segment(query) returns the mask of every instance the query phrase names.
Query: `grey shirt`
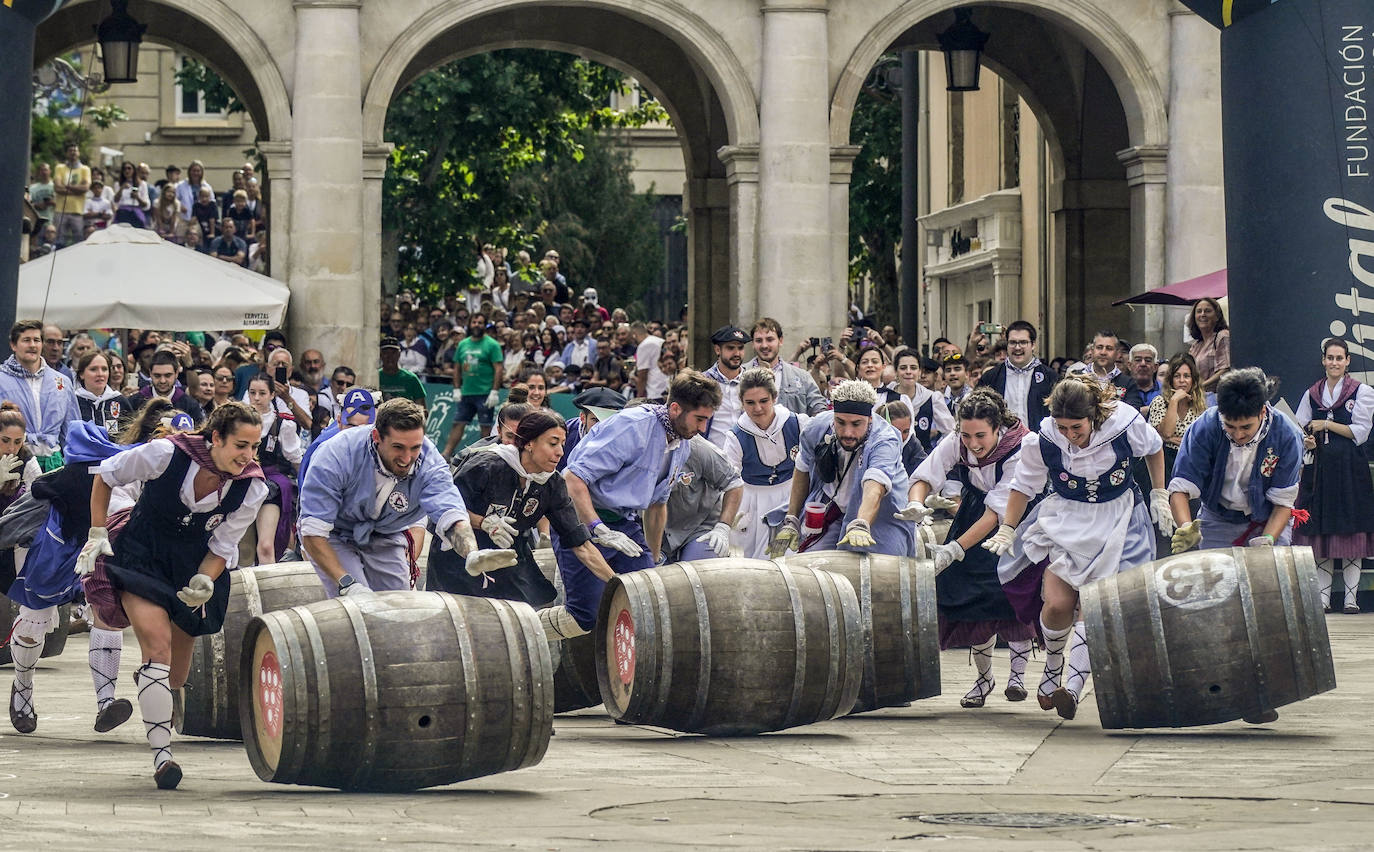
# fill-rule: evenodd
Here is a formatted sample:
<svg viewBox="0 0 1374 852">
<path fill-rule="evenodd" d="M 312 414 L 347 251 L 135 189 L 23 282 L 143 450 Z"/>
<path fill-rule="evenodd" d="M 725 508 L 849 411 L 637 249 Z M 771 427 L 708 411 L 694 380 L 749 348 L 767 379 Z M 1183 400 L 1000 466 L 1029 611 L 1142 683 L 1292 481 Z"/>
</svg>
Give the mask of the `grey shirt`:
<svg viewBox="0 0 1374 852">
<path fill-rule="evenodd" d="M 684 469 L 672 490 L 667 503 L 667 520 L 663 536 L 663 551 L 675 552 L 694 537 L 709 532 L 720 519 L 723 493 L 743 485 L 739 469 L 718 449 L 705 438 L 699 435 L 691 438 L 689 455 Z"/>
</svg>

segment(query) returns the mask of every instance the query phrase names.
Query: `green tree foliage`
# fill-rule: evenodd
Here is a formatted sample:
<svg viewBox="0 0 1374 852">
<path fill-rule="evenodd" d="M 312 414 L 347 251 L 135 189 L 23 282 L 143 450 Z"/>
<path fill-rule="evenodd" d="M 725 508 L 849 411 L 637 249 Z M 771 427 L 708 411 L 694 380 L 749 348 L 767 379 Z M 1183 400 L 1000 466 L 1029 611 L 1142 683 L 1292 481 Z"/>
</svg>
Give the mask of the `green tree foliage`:
<svg viewBox="0 0 1374 852">
<path fill-rule="evenodd" d="M 883 83 L 884 75 L 880 73 L 870 77 L 857 101 L 850 129 L 851 139 L 862 147 L 854 163 L 850 187 L 849 276 L 851 284 L 868 279 L 872 282 L 873 301 L 868 307 L 879 323 L 897 323 L 899 319 L 899 281 L 897 261 L 901 234 L 901 107 L 897 93 Z M 878 67 L 887 68 L 898 62 L 896 56 L 885 56 Z"/>
<path fill-rule="evenodd" d="M 647 200 L 633 195 L 628 157 L 606 134 L 661 118 L 663 109 L 651 99 L 630 110 L 611 109 L 610 95 L 626 86 L 623 76 L 614 70 L 562 53 L 533 50 L 505 50 L 479 55 L 445 65 L 418 78 L 392 101 L 387 118 L 387 137 L 395 146 L 384 184 L 383 224 L 399 233 L 399 277 L 403 286 L 433 295 L 454 292 L 470 280 L 478 247 L 486 242 L 529 251 L 537 260 L 547 248 L 557 248 L 574 284 L 604 289 L 603 301 L 633 299 L 651 282 L 662 259 Z"/>
<path fill-rule="evenodd" d="M 81 148 L 83 161 L 89 162 L 94 133 L 90 124 L 60 116 L 56 104 L 49 104 L 45 110 L 34 112 L 31 119 L 31 160 L 35 170 L 38 163 L 46 162 L 51 166 L 65 161 L 65 149 L 68 143 L 74 141 Z"/>
<path fill-rule="evenodd" d="M 202 62 L 185 56 L 181 66 L 174 74 L 176 81 L 185 91 L 197 91 L 203 93 L 207 111 L 212 112 L 224 111 L 230 113 L 244 112 L 245 107 L 229 84 Z"/>
</svg>

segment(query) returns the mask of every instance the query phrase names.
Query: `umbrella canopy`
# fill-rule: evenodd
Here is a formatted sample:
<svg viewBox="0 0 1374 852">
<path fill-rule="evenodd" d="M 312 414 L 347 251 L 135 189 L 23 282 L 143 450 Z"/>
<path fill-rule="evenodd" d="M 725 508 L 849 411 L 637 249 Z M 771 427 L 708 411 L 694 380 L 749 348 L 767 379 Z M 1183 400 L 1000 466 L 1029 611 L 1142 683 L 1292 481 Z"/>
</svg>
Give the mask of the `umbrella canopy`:
<svg viewBox="0 0 1374 852">
<path fill-rule="evenodd" d="M 1220 299 L 1228 296 L 1227 270 L 1223 269 L 1205 275 L 1172 284 L 1116 301 L 1113 305 L 1134 304 L 1148 304 L 1185 306 L 1205 297 Z"/>
<path fill-rule="evenodd" d="M 290 293 L 287 287 L 276 280 L 164 240 L 152 231 L 119 223 L 93 233 L 85 241 L 21 265 L 16 316 L 22 319 L 35 318 L 66 328 L 148 328 L 173 331 L 265 329 L 280 327 Z"/>
</svg>

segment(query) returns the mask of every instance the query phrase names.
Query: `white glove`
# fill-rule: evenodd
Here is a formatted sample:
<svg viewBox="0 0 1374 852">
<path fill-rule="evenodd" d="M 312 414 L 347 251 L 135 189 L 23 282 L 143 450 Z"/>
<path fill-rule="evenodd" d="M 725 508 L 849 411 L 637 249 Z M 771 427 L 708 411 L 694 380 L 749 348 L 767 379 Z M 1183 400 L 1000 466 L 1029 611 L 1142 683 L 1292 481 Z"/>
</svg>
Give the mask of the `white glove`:
<svg viewBox="0 0 1374 852">
<path fill-rule="evenodd" d="M 1150 493 L 1150 502 L 1151 520 L 1156 524 L 1162 536 L 1171 537 L 1177 528 L 1172 515 L 1168 491 L 1164 489 L 1152 489 Z"/>
<path fill-rule="evenodd" d="M 1248 547 L 1273 547 L 1275 543 L 1273 539 L 1268 534 L 1262 534 L 1258 536 L 1250 539 L 1246 542 Z"/>
<path fill-rule="evenodd" d="M 918 526 L 928 523 L 934 510 L 917 501 L 910 501 L 903 509 L 893 514 L 895 519 L 915 522 Z"/>
<path fill-rule="evenodd" d="M 467 520 L 459 520 L 450 527 L 446 535 L 446 539 L 449 549 L 453 550 L 461 557 L 477 550 L 477 543 L 470 524 Z"/>
<path fill-rule="evenodd" d="M 187 585 L 177 593 L 177 597 L 188 607 L 193 608 L 200 606 L 210 600 L 214 593 L 214 582 L 208 575 L 197 573 L 191 577 Z"/>
<path fill-rule="evenodd" d="M 1198 545 L 1201 539 L 1200 520 L 1195 519 L 1176 529 L 1171 539 L 1171 553 L 1176 554 L 1184 552 Z"/>
<path fill-rule="evenodd" d="M 965 555 L 965 551 L 957 541 L 952 541 L 946 544 L 936 545 L 932 550 L 932 556 L 935 566 L 935 571 L 937 575 L 955 561 L 963 559 Z"/>
<path fill-rule="evenodd" d="M 729 557 L 729 542 L 730 526 L 723 522 L 717 522 L 711 531 L 697 538 L 697 541 L 705 544 L 720 558 Z"/>
<path fill-rule="evenodd" d="M 768 558 L 779 558 L 788 550 L 796 547 L 800 537 L 800 521 L 797 516 L 787 514 L 783 524 L 770 542 L 767 552 Z"/>
<path fill-rule="evenodd" d="M 552 544 L 551 537 L 548 533 L 542 532 L 538 532 L 538 538 L 537 549 L 552 549 Z"/>
<path fill-rule="evenodd" d="M 957 501 L 946 498 L 936 493 L 932 493 L 925 499 L 924 504 L 928 509 L 935 510 L 948 510 L 956 508 L 959 505 Z"/>
<path fill-rule="evenodd" d="M 598 521 L 592 528 L 592 541 L 598 545 L 616 550 L 627 556 L 637 557 L 643 552 L 642 548 L 626 535 L 610 528 L 603 522 Z"/>
<path fill-rule="evenodd" d="M 846 526 L 844 533 L 837 545 L 845 545 L 858 548 L 871 548 L 877 543 L 872 535 L 868 523 L 857 517 Z"/>
<path fill-rule="evenodd" d="M 337 594 L 338 597 L 349 597 L 360 598 L 366 596 L 376 595 L 374 591 L 368 587 L 354 580 L 355 581 L 346 586 L 339 588 Z M 351 576 L 345 574 L 345 578 Z"/>
<path fill-rule="evenodd" d="M 490 408 L 494 408 L 499 405 L 500 399 L 499 392 L 494 388 L 487 396 L 485 402 L 485 407 Z"/>
<path fill-rule="evenodd" d="M 465 568 L 470 575 L 475 577 L 486 573 L 515 565 L 518 560 L 516 551 L 508 549 L 491 549 L 489 550 L 472 550 L 466 555 Z"/>
<path fill-rule="evenodd" d="M 1012 546 L 1015 534 L 1015 528 L 1006 524 L 1001 524 L 995 534 L 981 544 L 985 549 L 999 556 L 1005 554 Z"/>
<path fill-rule="evenodd" d="M 83 546 L 76 560 L 74 571 L 78 576 L 87 576 L 94 571 L 96 561 L 102 555 L 109 556 L 113 555 L 112 547 L 109 543 L 107 529 L 103 527 L 93 527 L 89 530 L 87 542 Z"/>
<path fill-rule="evenodd" d="M 495 514 L 487 514 L 481 522 L 481 529 L 486 532 L 498 548 L 510 548 L 519 533 L 512 522 L 503 515 Z"/>
<path fill-rule="evenodd" d="M 0 486 L 19 481 L 22 477 L 21 472 L 25 462 L 15 454 L 6 454 L 0 457 Z"/>
</svg>

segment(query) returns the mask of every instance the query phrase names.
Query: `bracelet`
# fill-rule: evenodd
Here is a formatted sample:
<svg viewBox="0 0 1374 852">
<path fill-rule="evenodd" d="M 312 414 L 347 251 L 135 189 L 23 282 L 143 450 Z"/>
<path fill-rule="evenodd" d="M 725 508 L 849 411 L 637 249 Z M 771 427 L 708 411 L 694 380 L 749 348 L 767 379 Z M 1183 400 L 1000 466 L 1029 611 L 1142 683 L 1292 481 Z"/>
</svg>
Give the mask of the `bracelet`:
<svg viewBox="0 0 1374 852">
<path fill-rule="evenodd" d="M 586 524 L 589 533 L 594 537 L 596 533 L 595 532 L 597 526 L 604 526 L 604 522 L 599 518 Z"/>
<path fill-rule="evenodd" d="M 1275 544 L 1276 540 L 1274 536 L 1270 534 L 1266 533 L 1262 533 L 1261 536 L 1269 539 L 1271 544 Z"/>
</svg>

